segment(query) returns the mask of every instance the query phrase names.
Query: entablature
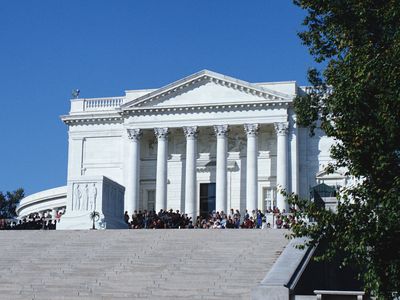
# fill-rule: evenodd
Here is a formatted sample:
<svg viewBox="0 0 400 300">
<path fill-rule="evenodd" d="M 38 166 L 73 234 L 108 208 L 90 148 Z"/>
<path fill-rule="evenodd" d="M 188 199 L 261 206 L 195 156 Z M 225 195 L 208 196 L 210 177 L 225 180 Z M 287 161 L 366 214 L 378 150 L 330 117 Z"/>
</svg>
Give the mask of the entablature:
<svg viewBox="0 0 400 300">
<path fill-rule="evenodd" d="M 129 110 L 121 110 L 120 114 L 126 116 L 138 114 L 155 114 L 187 112 L 196 112 L 200 111 L 204 112 L 217 111 L 231 111 L 247 109 L 255 109 L 276 108 L 289 107 L 293 101 L 287 100 L 285 101 L 275 101 L 261 102 L 239 103 L 235 102 L 227 103 L 203 104 L 195 104 L 188 106 L 184 105 L 180 106 L 179 105 L 173 106 L 165 106 L 143 107 L 136 107 Z"/>
<path fill-rule="evenodd" d="M 109 112 L 109 113 L 87 114 L 81 114 L 67 115 L 61 116 L 61 120 L 66 124 L 70 126 L 88 124 L 109 124 L 122 123 L 123 121 L 123 117 L 117 112 Z"/>
</svg>

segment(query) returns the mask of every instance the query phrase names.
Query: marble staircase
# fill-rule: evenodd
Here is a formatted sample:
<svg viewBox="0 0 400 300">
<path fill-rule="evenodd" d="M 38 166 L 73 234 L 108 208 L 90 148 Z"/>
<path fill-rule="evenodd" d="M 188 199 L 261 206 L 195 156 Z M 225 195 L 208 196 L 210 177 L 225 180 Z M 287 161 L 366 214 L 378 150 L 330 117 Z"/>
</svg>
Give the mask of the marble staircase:
<svg viewBox="0 0 400 300">
<path fill-rule="evenodd" d="M 268 229 L 266 230 L 121 230 L 89 231 L 0 231 L 0 299 L 168 299 L 250 299 L 252 290 L 262 279 L 288 243 L 284 236 L 285 231 L 281 230 Z"/>
</svg>

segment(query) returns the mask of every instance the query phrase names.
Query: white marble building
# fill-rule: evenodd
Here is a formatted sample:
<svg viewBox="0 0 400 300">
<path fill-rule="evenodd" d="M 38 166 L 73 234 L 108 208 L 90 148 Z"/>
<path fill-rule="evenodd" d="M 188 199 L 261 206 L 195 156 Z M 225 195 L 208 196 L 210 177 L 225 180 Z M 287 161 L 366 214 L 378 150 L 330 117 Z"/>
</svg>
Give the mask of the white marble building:
<svg viewBox="0 0 400 300">
<path fill-rule="evenodd" d="M 66 210 L 72 210 L 75 182 L 102 175 L 124 189 L 124 209 L 131 214 L 134 210 L 153 209 L 179 209 L 193 217 L 211 210 L 226 211 L 232 208 L 243 210 L 263 209 L 275 205 L 281 209 L 288 209 L 284 199 L 277 191 L 277 186 L 308 198 L 310 187 L 322 182 L 332 185 L 344 185 L 344 175 L 326 176 L 323 169 L 330 160 L 329 149 L 332 141 L 319 132 L 311 139 L 307 130 L 296 126 L 292 105 L 293 97 L 306 91 L 293 81 L 281 82 L 250 83 L 213 72 L 204 70 L 157 89 L 143 90 L 127 90 L 123 97 L 71 99 L 71 109 L 68 115 L 62 116 L 62 120 L 68 127 L 69 136 L 68 161 L 68 186 L 66 194 Z"/>
</svg>

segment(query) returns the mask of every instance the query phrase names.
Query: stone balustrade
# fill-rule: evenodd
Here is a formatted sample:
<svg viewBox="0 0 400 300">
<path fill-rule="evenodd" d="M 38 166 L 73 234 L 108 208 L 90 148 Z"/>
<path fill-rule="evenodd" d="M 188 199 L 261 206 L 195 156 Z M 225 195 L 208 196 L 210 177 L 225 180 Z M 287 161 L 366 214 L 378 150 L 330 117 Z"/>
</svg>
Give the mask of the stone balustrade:
<svg viewBox="0 0 400 300">
<path fill-rule="evenodd" d="M 310 86 L 302 86 L 301 89 L 307 94 L 313 94 L 311 93 L 318 91 L 314 88 L 316 87 Z M 328 86 L 326 91 L 327 95 L 328 95 L 332 94 L 333 90 L 332 87 Z"/>
<path fill-rule="evenodd" d="M 121 106 L 125 101 L 125 97 L 109 97 L 107 98 L 85 98 L 71 99 L 71 107 L 70 114 L 80 113 L 85 112 L 96 112 L 109 111 L 113 111 Z"/>
<path fill-rule="evenodd" d="M 124 98 L 122 97 L 112 97 L 108 98 L 99 98 L 83 99 L 84 103 L 83 104 L 83 110 L 86 111 L 95 111 L 112 110 L 116 108 L 121 106 L 124 102 Z"/>
</svg>

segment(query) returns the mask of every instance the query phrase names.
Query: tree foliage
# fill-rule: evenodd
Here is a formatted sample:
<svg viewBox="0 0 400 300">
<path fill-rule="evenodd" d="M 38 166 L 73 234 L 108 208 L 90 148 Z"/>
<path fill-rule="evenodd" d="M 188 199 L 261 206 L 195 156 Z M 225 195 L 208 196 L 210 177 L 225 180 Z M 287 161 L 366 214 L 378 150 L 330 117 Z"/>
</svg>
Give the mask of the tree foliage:
<svg viewBox="0 0 400 300">
<path fill-rule="evenodd" d="M 300 96 L 295 99 L 295 108 L 298 125 L 310 127 L 312 135 L 316 127 L 323 129 L 327 135 L 334 138 L 337 142 L 331 149 L 331 155 L 335 161 L 328 168 L 329 172 L 344 167 L 357 183 L 344 189 L 340 196 L 340 201 L 337 213 L 322 210 L 312 203 L 300 199 L 295 195 L 290 195 L 289 200 L 300 208 L 296 216 L 299 220 L 306 217 L 312 217 L 317 223 L 300 222 L 293 229 L 293 236 L 311 236 L 311 245 L 325 240 L 329 247 L 323 258 L 333 257 L 339 249 L 347 254 L 343 263 L 356 264 L 362 272 L 359 272 L 367 290 L 382 298 L 390 298 L 400 293 L 400 0 L 294 0 L 295 4 L 308 12 L 303 24 L 306 28 L 299 35 L 317 62 L 326 62 L 326 67 L 320 72 L 314 69 L 309 71 L 309 80 L 313 86 L 313 91 L 305 96 Z"/>
<path fill-rule="evenodd" d="M 16 215 L 16 208 L 19 202 L 23 197 L 24 199 L 24 190 L 20 188 L 12 192 L 7 192 L 3 194 L 3 192 L 0 192 L 0 218 L 14 218 Z"/>
</svg>

